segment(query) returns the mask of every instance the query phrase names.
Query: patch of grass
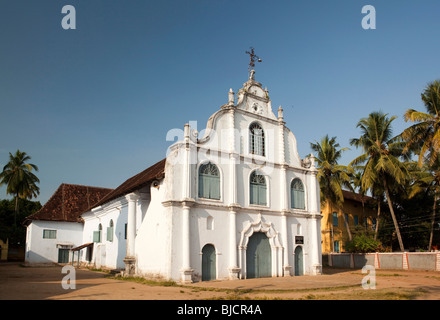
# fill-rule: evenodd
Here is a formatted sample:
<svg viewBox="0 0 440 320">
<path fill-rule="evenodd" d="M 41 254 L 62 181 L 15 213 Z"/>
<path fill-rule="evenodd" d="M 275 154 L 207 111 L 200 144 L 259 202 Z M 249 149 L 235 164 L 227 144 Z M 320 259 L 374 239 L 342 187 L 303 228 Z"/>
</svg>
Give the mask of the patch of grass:
<svg viewBox="0 0 440 320">
<path fill-rule="evenodd" d="M 382 273 L 376 273 L 375 276 L 393 277 L 408 277 L 408 275 L 405 275 L 396 273 L 392 274 Z M 357 275 L 361 275 L 365 276 L 366 274 L 367 273 L 351 272 L 351 274 Z"/>
<path fill-rule="evenodd" d="M 309 294 L 305 296 L 300 298 L 300 300 L 411 300 L 416 298 L 426 293 L 426 291 L 422 289 L 418 288 L 414 289 L 400 288 L 385 288 L 387 289 L 369 290 L 354 290 L 354 291 L 335 294 L 336 293 L 318 295 L 320 294 Z"/>
<path fill-rule="evenodd" d="M 249 294 L 268 293 L 293 293 L 298 292 L 321 291 L 333 291 L 349 289 L 354 288 L 358 288 L 360 285 L 344 285 L 346 286 L 329 287 L 313 288 L 291 289 L 233 289 L 221 288 L 201 287 L 189 286 L 193 289 L 191 290 L 202 291 L 224 292 L 228 294 L 239 295 Z"/>
<path fill-rule="evenodd" d="M 153 286 L 178 287 L 181 287 L 175 281 L 169 280 L 155 280 L 147 279 L 140 277 L 108 277 L 111 279 L 122 280 L 129 281 L 137 283 L 142 284 Z"/>
<path fill-rule="evenodd" d="M 209 300 L 251 300 L 251 298 L 246 296 L 244 296 L 237 294 L 228 294 L 230 295 L 222 296 L 217 296 L 212 298 L 206 299 Z"/>
<path fill-rule="evenodd" d="M 90 271 L 96 272 L 100 272 L 108 274 L 110 274 L 110 270 L 106 269 L 96 268 L 86 268 Z"/>
</svg>

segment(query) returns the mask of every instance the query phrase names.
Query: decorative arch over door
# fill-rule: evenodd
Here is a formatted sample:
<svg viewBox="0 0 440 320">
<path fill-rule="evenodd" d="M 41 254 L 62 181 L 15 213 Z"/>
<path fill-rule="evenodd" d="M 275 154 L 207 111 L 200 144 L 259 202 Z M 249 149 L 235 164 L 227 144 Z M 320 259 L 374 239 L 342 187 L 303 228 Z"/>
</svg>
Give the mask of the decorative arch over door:
<svg viewBox="0 0 440 320">
<path fill-rule="evenodd" d="M 257 221 L 248 223 L 242 230 L 239 245 L 239 266 L 241 270 L 240 278 L 247 278 L 247 252 L 249 240 L 254 233 L 264 233 L 267 238 L 270 245 L 271 255 L 271 276 L 273 277 L 282 276 L 283 272 L 282 270 L 283 262 L 283 247 L 281 244 L 279 234 L 274 228 L 272 223 L 269 223 L 262 220 L 261 214 L 259 214 Z"/>
</svg>

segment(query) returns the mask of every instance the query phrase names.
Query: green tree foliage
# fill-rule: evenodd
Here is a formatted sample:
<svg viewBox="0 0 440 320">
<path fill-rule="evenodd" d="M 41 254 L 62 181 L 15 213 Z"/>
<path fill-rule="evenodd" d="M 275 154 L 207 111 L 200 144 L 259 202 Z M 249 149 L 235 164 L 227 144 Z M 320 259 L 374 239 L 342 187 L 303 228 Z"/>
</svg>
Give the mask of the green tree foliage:
<svg viewBox="0 0 440 320">
<path fill-rule="evenodd" d="M 34 164 L 26 163 L 32 158 L 24 152 L 17 150 L 14 156 L 9 152 L 9 162 L 4 166 L 3 170 L 0 174 L 0 185 L 7 185 L 6 193 L 15 196 L 15 218 L 14 223 L 16 226 L 17 220 L 17 216 L 19 212 L 19 199 L 31 199 L 39 194 L 39 187 L 36 185 L 40 182 L 36 175 L 32 172 L 33 170 L 38 171 L 38 167 Z"/>
<path fill-rule="evenodd" d="M 361 119 L 356 126 L 361 129 L 361 136 L 350 140 L 350 144 L 362 149 L 364 153 L 360 156 L 354 159 L 349 165 L 352 166 L 363 164 L 363 170 L 361 180 L 362 189 L 366 190 L 374 188 L 381 181 L 395 229 L 399 244 L 400 250 L 404 252 L 404 247 L 398 224 L 390 195 L 390 189 L 394 183 L 400 184 L 404 183 L 408 175 L 408 172 L 404 164 L 399 159 L 402 155 L 403 145 L 399 137 L 393 137 L 391 124 L 397 117 L 393 117 L 389 118 L 388 115 L 381 112 L 373 112 L 366 118 Z"/>
<path fill-rule="evenodd" d="M 380 241 L 375 239 L 374 238 L 373 234 L 365 232 L 359 232 L 361 233 L 356 233 L 353 237 L 352 241 L 348 241 L 345 246 L 345 247 L 348 252 L 363 253 L 376 252 L 380 252 L 384 251 L 382 245 Z"/>
<path fill-rule="evenodd" d="M 310 145 L 312 150 L 316 152 L 316 157 L 318 172 L 317 177 L 320 185 L 321 197 L 321 202 L 324 203 L 330 202 L 335 206 L 339 208 L 344 202 L 344 198 L 342 192 L 342 187 L 344 186 L 351 189 L 350 178 L 351 168 L 343 165 L 339 165 L 338 163 L 343 152 L 349 149 L 347 148 L 340 148 L 340 144 L 336 142 L 336 137 L 329 138 L 327 134 L 326 136 L 322 138 L 320 142 L 311 143 Z"/>
<path fill-rule="evenodd" d="M 341 148 L 335 137 L 331 138 L 327 135 L 322 138 L 320 142 L 310 143 L 311 149 L 317 153 L 316 157 L 318 173 L 317 177 L 320 187 L 320 194 L 321 204 L 328 207 L 328 212 L 333 212 L 333 210 L 342 208 L 344 201 L 342 190 L 343 187 L 347 188 L 351 190 L 351 180 L 350 175 L 353 174 L 353 168 L 338 164 L 342 154 L 345 151 L 349 148 Z M 351 238 L 351 232 L 348 224 L 344 223 L 346 227 L 350 240 Z"/>
<path fill-rule="evenodd" d="M 419 176 L 412 187 L 412 191 L 411 195 L 424 191 L 433 193 L 430 238 L 428 248 L 431 249 L 433 242 L 437 207 L 437 203 L 440 196 L 440 95 L 440 83 L 438 79 L 436 81 L 429 83 L 424 92 L 422 93 L 421 98 L 425 106 L 426 112 L 422 112 L 412 109 L 408 109 L 404 114 L 405 121 L 415 122 L 415 124 L 404 130 L 401 135 L 406 143 L 404 152 L 408 152 L 412 151 L 418 155 L 418 164 L 420 168 L 424 167 L 424 171 Z"/>
<path fill-rule="evenodd" d="M 17 218 L 17 224 L 14 223 L 15 217 L 15 200 L 0 200 L 0 239 L 6 242 L 9 238 L 9 244 L 13 245 L 18 244 L 25 244 L 25 234 L 26 230 L 22 224 L 27 216 L 36 212 L 42 207 L 40 201 L 31 201 L 27 200 L 19 199 L 19 204 L 21 209 Z"/>
</svg>

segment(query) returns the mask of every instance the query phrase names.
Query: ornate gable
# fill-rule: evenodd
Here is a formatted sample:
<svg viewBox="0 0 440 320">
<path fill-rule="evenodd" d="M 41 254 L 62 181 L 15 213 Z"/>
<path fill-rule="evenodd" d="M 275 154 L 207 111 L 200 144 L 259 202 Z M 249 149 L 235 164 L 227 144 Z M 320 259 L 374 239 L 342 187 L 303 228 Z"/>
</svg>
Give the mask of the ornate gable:
<svg viewBox="0 0 440 320">
<path fill-rule="evenodd" d="M 237 95 L 237 108 L 243 110 L 262 116 L 275 120 L 278 120 L 273 112 L 271 105 L 271 102 L 267 88 L 263 89 L 262 84 L 256 81 L 254 77 L 256 71 L 252 70 L 251 75 L 249 80 L 243 84 L 243 88 L 240 89 Z"/>
</svg>

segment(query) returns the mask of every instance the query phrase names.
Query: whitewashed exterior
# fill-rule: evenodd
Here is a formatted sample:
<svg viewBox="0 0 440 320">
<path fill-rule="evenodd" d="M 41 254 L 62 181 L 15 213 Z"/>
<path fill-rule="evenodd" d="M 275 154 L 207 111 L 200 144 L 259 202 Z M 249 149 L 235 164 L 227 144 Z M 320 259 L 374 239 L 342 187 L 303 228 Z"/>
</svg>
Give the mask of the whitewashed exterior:
<svg viewBox="0 0 440 320">
<path fill-rule="evenodd" d="M 82 244 L 82 237 L 83 225 L 80 223 L 72 222 L 50 221 L 44 221 L 34 220 L 27 228 L 27 236 L 25 252 L 25 262 L 31 264 L 38 264 L 55 263 L 58 261 L 59 249 L 65 249 L 67 250 Z M 56 236 L 52 239 L 43 237 L 44 230 L 56 231 Z"/>
<path fill-rule="evenodd" d="M 184 126 L 182 139 L 170 147 L 166 160 L 163 178 L 151 180 L 139 187 L 81 215 L 84 223 L 82 231 L 72 231 L 72 236 L 81 233 L 81 244 L 93 243 L 93 256 L 87 257 L 86 250 L 80 250 L 81 263 L 90 263 L 102 268 L 125 269 L 124 273 L 150 277 L 159 277 L 184 282 L 201 281 L 204 277 L 205 245 L 215 249 L 215 255 L 209 258 L 211 279 L 235 279 L 248 277 L 248 266 L 258 262 L 249 262 L 248 245 L 254 233 L 259 233 L 265 243 L 270 244 L 270 253 L 265 252 L 266 266 L 272 277 L 292 276 L 301 268 L 305 274 L 321 274 L 321 246 L 319 190 L 313 156 L 302 161 L 298 154 L 295 136 L 285 125 L 281 106 L 276 117 L 273 112 L 267 90 L 254 80 L 254 72 L 236 95 L 230 89 L 228 102 L 209 118 L 204 134 L 198 132 L 188 124 Z M 200 167 L 208 163 L 214 164 L 218 170 L 219 188 L 212 199 L 199 197 Z M 300 179 L 304 188 L 304 208 L 292 208 L 291 184 L 294 179 Z M 263 200 L 258 204 L 252 204 L 250 180 L 253 171 L 264 176 L 265 186 L 256 195 Z M 264 130 L 264 139 L 250 141 L 250 125 L 256 123 Z M 100 223 L 102 227 L 101 239 L 97 242 L 93 235 Z M 107 232 L 112 232 L 113 236 L 108 241 Z M 112 220 L 114 229 L 107 229 Z"/>
<path fill-rule="evenodd" d="M 104 227 L 109 219 L 127 221 L 127 241 L 120 239 L 119 250 L 126 253 L 127 272 L 150 277 L 161 277 L 185 282 L 202 280 L 202 249 L 207 243 L 215 247 L 215 279 L 246 278 L 246 253 L 248 240 L 254 232 L 263 232 L 269 240 L 271 251 L 271 276 L 287 276 L 295 274 L 295 250 L 298 245 L 303 249 L 303 266 L 305 274 L 319 274 L 321 270 L 319 192 L 313 158 L 303 161 L 298 156 L 294 134 L 285 126 L 282 109 L 278 110 L 278 117 L 273 113 L 267 90 L 263 90 L 261 85 L 251 78 L 238 93 L 236 104 L 234 94 L 229 92 L 229 103 L 224 105 L 210 117 L 204 136 L 199 136 L 198 132 L 186 125 L 183 134 L 183 139 L 171 146 L 166 162 L 164 179 L 157 181 L 140 190 L 83 215 L 85 221 L 83 243 L 89 242 L 99 219 Z M 220 176 L 220 199 L 199 198 L 198 187 L 200 166 L 210 161 L 218 167 Z M 250 204 L 249 178 L 254 169 L 264 173 L 267 184 L 266 205 Z M 265 132 L 265 156 L 249 154 L 249 125 L 256 120 Z M 290 184 L 294 178 L 299 178 L 303 183 L 305 191 L 305 206 L 304 210 L 291 208 Z M 121 253 L 115 253 L 116 245 L 107 243 L 98 245 L 106 248 L 106 267 L 122 267 Z M 295 244 L 295 236 L 304 236 L 304 244 Z"/>
</svg>

